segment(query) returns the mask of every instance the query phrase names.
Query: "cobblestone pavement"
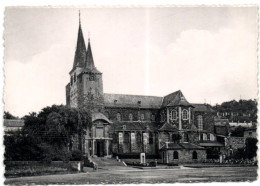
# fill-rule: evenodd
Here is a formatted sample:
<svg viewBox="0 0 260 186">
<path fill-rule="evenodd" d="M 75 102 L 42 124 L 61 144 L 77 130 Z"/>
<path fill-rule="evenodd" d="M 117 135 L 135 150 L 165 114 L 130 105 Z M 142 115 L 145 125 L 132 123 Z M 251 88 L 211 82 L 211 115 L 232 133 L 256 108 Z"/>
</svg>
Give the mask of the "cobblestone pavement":
<svg viewBox="0 0 260 186">
<path fill-rule="evenodd" d="M 219 182 L 234 181 L 252 181 L 256 180 L 257 174 L 257 167 L 225 167 L 203 168 L 190 168 L 182 167 L 171 169 L 160 168 L 154 169 L 138 169 L 130 167 L 111 167 L 107 169 L 100 169 L 95 172 L 80 173 L 76 174 L 56 175 L 36 176 L 32 177 L 10 178 L 5 181 L 5 184 L 10 184 L 14 185 L 21 184 L 84 184 L 104 184 L 143 183 L 163 183 L 186 182 L 208 182 L 215 181 Z"/>
</svg>

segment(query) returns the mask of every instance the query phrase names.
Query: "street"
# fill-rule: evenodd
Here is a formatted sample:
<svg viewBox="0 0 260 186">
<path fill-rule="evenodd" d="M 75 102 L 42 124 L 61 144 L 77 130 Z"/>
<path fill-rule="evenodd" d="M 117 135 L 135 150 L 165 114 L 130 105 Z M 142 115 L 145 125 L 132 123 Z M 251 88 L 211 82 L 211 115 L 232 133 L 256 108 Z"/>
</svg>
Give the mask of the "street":
<svg viewBox="0 0 260 186">
<path fill-rule="evenodd" d="M 125 184 L 136 183 L 134 184 L 143 183 L 163 183 L 186 182 L 209 182 L 214 181 L 218 182 L 237 181 L 252 181 L 256 180 L 257 174 L 257 167 L 223 167 L 201 168 L 196 168 L 176 167 L 172 169 L 159 168 L 155 169 L 140 169 L 129 167 L 118 167 L 116 168 L 112 168 L 105 170 L 99 170 L 96 172 L 90 172 L 74 174 L 56 175 L 51 175 L 28 177 L 12 178 L 8 178 L 5 182 L 5 184 L 10 184 L 14 185 L 21 184 L 75 184 Z"/>
</svg>

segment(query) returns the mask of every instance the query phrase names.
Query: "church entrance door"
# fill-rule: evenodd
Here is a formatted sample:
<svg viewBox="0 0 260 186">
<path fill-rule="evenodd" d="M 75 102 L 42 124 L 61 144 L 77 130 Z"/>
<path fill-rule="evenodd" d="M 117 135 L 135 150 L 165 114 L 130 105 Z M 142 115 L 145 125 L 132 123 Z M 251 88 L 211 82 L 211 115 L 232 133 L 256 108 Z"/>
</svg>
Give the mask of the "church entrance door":
<svg viewBox="0 0 260 186">
<path fill-rule="evenodd" d="M 103 157 L 104 155 L 104 151 L 105 145 L 104 144 L 104 140 L 97 140 L 97 156 L 99 157 Z"/>
</svg>

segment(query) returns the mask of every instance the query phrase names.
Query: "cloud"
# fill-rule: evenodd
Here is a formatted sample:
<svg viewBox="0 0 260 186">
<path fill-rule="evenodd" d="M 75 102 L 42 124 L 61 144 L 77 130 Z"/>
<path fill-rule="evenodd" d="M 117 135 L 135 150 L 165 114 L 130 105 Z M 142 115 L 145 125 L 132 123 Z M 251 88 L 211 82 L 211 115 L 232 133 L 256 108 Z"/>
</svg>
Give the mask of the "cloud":
<svg viewBox="0 0 260 186">
<path fill-rule="evenodd" d="M 69 82 L 69 78 L 68 73 L 71 68 L 72 62 L 72 54 L 74 49 L 61 44 L 57 44 L 52 46 L 46 51 L 33 56 L 29 63 L 22 63 L 18 61 L 13 61 L 9 60 L 5 65 L 5 87 L 4 94 L 5 106 L 5 110 L 9 111 L 15 115 L 22 116 L 30 112 L 34 111 L 38 111 L 44 107 L 54 104 L 58 104 L 65 103 L 65 85 Z"/>
<path fill-rule="evenodd" d="M 213 103 L 220 103 L 225 100 L 236 99 L 241 95 L 243 99 L 256 98 L 257 92 L 257 84 L 256 37 L 252 34 L 248 34 L 245 29 L 240 27 L 231 29 L 222 29 L 217 32 L 212 32 L 205 30 L 200 30 L 194 29 L 183 31 L 178 39 L 165 48 L 159 48 L 153 47 L 153 57 L 151 57 L 151 74 L 158 72 L 162 72 L 157 76 L 151 76 L 152 91 L 160 95 L 164 95 L 181 88 L 189 101 L 195 102 L 203 102 L 204 98 Z"/>
</svg>

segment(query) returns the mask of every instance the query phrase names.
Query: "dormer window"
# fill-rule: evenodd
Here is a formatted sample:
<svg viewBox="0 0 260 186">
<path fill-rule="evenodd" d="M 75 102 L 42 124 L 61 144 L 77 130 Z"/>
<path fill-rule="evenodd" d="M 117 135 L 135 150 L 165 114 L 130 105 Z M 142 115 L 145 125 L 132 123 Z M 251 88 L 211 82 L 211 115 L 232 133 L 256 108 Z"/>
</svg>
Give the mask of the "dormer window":
<svg viewBox="0 0 260 186">
<path fill-rule="evenodd" d="M 141 101 L 136 102 L 139 104 L 137 105 L 141 105 Z"/>
<path fill-rule="evenodd" d="M 114 100 L 114 104 L 116 104 L 118 101 L 119 100 Z"/>
</svg>

